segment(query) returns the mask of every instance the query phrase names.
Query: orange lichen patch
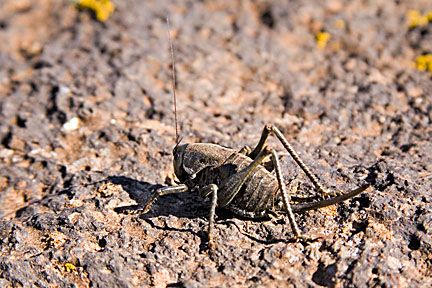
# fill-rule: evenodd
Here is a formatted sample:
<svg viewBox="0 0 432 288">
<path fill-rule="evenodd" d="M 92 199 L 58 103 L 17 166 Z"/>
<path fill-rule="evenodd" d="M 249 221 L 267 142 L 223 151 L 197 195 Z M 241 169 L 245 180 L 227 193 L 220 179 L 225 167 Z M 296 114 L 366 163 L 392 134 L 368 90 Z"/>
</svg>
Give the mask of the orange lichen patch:
<svg viewBox="0 0 432 288">
<path fill-rule="evenodd" d="M 76 266 L 73 264 L 68 262 L 64 264 L 64 266 L 66 270 L 66 272 L 68 272 L 76 270 Z"/>
<path fill-rule="evenodd" d="M 427 55 L 422 55 L 417 57 L 415 60 L 415 66 L 417 70 L 421 71 L 425 71 L 432 72 L 432 54 L 425 54 Z"/>
<path fill-rule="evenodd" d="M 331 38 L 331 34 L 327 32 L 324 31 L 318 32 L 315 37 L 318 49 L 324 49 L 327 45 L 329 41 Z"/>
<path fill-rule="evenodd" d="M 429 22 L 432 22 L 432 10 L 430 11 L 428 11 L 425 16 L 426 16 Z"/>
<path fill-rule="evenodd" d="M 78 265 L 78 260 L 71 259 L 67 262 L 61 262 L 55 259 L 51 259 L 51 263 L 44 267 L 46 269 L 55 269 L 61 272 L 63 278 L 64 276 L 64 281 L 74 283 L 78 287 L 90 287 L 90 282 L 88 276 L 88 274 L 83 268 Z"/>
<path fill-rule="evenodd" d="M 334 27 L 341 30 L 344 29 L 345 29 L 346 25 L 345 21 L 342 19 L 338 19 L 334 21 Z"/>
<path fill-rule="evenodd" d="M 106 21 L 112 14 L 114 12 L 115 8 L 114 4 L 109 0 L 78 0 L 77 4 L 79 8 L 88 9 L 94 12 L 96 19 L 102 22 Z"/>
<path fill-rule="evenodd" d="M 406 20 L 408 28 L 412 29 L 418 27 L 426 26 L 428 23 L 432 21 L 432 11 L 428 11 L 427 13 L 423 15 L 417 10 L 409 10 L 406 16 L 407 20 Z"/>
</svg>

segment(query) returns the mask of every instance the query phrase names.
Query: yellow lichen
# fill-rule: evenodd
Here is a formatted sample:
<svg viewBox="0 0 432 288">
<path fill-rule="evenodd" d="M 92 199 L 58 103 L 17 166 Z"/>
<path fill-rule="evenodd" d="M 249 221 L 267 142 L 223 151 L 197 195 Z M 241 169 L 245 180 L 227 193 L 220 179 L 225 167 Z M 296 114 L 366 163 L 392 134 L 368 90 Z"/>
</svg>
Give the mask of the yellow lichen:
<svg viewBox="0 0 432 288">
<path fill-rule="evenodd" d="M 78 7 L 84 9 L 88 9 L 94 12 L 97 20 L 104 22 L 105 21 L 109 18 L 114 11 L 115 7 L 113 3 L 109 0 L 78 0 L 77 3 Z"/>
<path fill-rule="evenodd" d="M 407 19 L 407 24 L 408 28 L 412 29 L 418 27 L 425 26 L 430 22 L 432 21 L 432 11 L 430 11 L 424 15 L 421 14 L 420 11 L 416 10 L 409 10 L 406 17 Z"/>
<path fill-rule="evenodd" d="M 345 21 L 342 19 L 338 19 L 334 21 L 334 26 L 338 29 L 343 30 L 341 29 L 345 29 L 346 25 Z"/>
<path fill-rule="evenodd" d="M 415 61 L 415 65 L 417 70 L 423 71 L 427 71 L 432 72 L 432 54 L 425 54 L 427 55 L 422 55 L 417 57 Z"/>
<path fill-rule="evenodd" d="M 320 49 L 324 49 L 327 45 L 331 37 L 331 34 L 327 32 L 323 32 L 323 31 L 316 34 L 316 39 L 317 47 Z"/>
<path fill-rule="evenodd" d="M 66 272 L 70 272 L 71 271 L 76 270 L 76 266 L 73 264 L 68 262 L 64 264 L 66 271 Z"/>
<path fill-rule="evenodd" d="M 429 22 L 432 22 L 432 9 L 430 12 L 429 10 L 426 14 L 426 16 Z"/>
</svg>

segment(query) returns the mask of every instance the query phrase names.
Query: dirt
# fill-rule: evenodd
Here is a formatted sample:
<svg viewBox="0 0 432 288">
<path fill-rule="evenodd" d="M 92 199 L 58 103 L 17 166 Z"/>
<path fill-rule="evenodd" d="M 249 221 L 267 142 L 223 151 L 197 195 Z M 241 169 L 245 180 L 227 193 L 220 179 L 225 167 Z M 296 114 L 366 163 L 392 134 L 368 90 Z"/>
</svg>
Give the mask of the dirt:
<svg viewBox="0 0 432 288">
<path fill-rule="evenodd" d="M 67 1 L 41 0 L 2 0 L 0 6 L 0 285 L 4 287 L 297 287 L 364 287 L 369 286 L 428 287 L 432 286 L 432 74 L 414 69 L 416 56 L 432 52 L 432 23 L 411 29 L 405 24 L 408 10 L 431 11 L 430 1 L 250 1 L 114 1 L 117 9 L 107 21 L 99 22 L 90 11 L 77 9 Z M 313 241 L 295 241 L 286 217 L 264 221 L 250 221 L 218 209 L 215 230 L 216 249 L 209 250 L 205 234 L 209 202 L 192 193 L 162 196 L 145 215 L 126 215 L 115 212 L 116 207 L 143 202 L 155 188 L 167 185 L 173 174 L 171 151 L 176 142 L 172 106 L 169 46 L 165 16 L 170 16 L 176 59 L 179 127 L 185 142 L 211 142 L 238 149 L 246 145 L 255 146 L 266 123 L 277 125 L 305 161 L 328 187 L 345 191 L 366 183 L 372 185 L 367 191 L 346 202 L 331 207 L 296 215 L 301 232 Z M 317 193 L 286 153 L 282 160 L 286 181 L 298 176 L 303 182 L 299 192 L 308 195 Z M 319 49 L 315 36 L 323 30 L 331 34 L 329 41 Z M 269 143 L 283 154 L 282 145 L 273 140 Z"/>
</svg>

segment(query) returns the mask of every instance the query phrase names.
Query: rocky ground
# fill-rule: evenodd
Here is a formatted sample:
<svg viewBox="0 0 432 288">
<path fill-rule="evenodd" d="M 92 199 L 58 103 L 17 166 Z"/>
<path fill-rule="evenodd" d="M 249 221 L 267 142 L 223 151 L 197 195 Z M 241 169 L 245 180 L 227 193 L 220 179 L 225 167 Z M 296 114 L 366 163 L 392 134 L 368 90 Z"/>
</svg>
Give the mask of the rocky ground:
<svg viewBox="0 0 432 288">
<path fill-rule="evenodd" d="M 423 13 L 432 10 L 430 1 L 349 1 L 115 1 L 116 9 L 108 21 L 100 22 L 87 10 L 78 10 L 67 1 L 43 0 L 1 0 L 0 8 L 0 287 L 7 287 L 215 287 L 254 287 L 315 286 L 362 287 L 371 286 L 430 287 L 432 280 L 432 73 L 417 71 L 413 63 L 417 56 L 432 52 L 432 23 L 409 29 L 406 22 L 408 10 L 415 9 Z M 179 126 L 185 142 L 210 142 L 236 148 L 255 144 L 265 123 L 276 124 L 323 182 L 336 189 L 348 190 L 365 183 L 372 185 L 367 192 L 339 205 L 296 215 L 301 231 L 315 241 L 294 241 L 286 217 L 270 221 L 252 221 L 218 210 L 215 232 L 216 249 L 208 250 L 205 232 L 209 202 L 189 193 L 162 197 L 146 215 L 126 215 L 115 212 L 116 207 L 144 201 L 154 189 L 168 183 L 173 173 L 171 152 L 175 142 L 166 15 L 170 15 L 176 58 Z M 312 186 L 286 154 L 282 160 L 286 178 L 301 177 L 301 194 L 313 194 Z M 283 153 L 281 145 L 271 140 L 271 145 Z M 317 35 L 331 36 L 329 40 L 316 40 Z"/>
</svg>

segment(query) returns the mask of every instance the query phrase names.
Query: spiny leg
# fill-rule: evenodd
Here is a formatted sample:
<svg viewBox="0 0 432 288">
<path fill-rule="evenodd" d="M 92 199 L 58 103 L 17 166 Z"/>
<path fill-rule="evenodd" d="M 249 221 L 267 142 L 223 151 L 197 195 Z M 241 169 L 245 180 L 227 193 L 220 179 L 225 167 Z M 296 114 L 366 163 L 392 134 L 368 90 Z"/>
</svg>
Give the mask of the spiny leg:
<svg viewBox="0 0 432 288">
<path fill-rule="evenodd" d="M 270 134 L 273 133 L 275 135 L 297 164 L 304 172 L 309 179 L 310 179 L 314 186 L 319 192 L 325 196 L 331 195 L 334 196 L 338 195 L 340 193 L 329 192 L 320 182 L 314 173 L 310 169 L 301 159 L 300 157 L 278 128 L 272 125 L 266 124 L 264 128 L 259 142 L 253 151 L 248 155 L 252 158 L 260 152 L 264 148 Z"/>
<path fill-rule="evenodd" d="M 135 214 L 144 213 L 148 212 L 151 207 L 156 199 L 161 196 L 171 194 L 187 192 L 188 191 L 188 187 L 183 184 L 179 184 L 181 185 L 175 186 L 163 187 L 155 190 L 147 200 L 146 202 L 141 204 L 135 205 L 131 205 L 119 207 L 116 208 L 115 211 L 120 213 L 131 214 Z"/>
<path fill-rule="evenodd" d="M 301 203 L 297 204 L 291 205 L 294 212 L 302 212 L 310 210 L 313 210 L 332 205 L 342 202 L 355 196 L 366 190 L 369 186 L 370 185 L 366 184 L 346 193 L 338 195 L 338 196 L 327 199 L 314 202 Z"/>
<path fill-rule="evenodd" d="M 211 185 L 206 186 L 199 191 L 200 195 L 204 197 L 208 197 L 211 193 L 211 205 L 209 215 L 208 237 L 208 244 L 210 248 L 210 249 L 214 249 L 215 247 L 213 239 L 213 232 L 214 224 L 215 212 L 217 204 L 217 193 L 218 189 L 217 185 L 213 184 L 209 184 Z"/>
<path fill-rule="evenodd" d="M 314 185 L 316 189 L 320 192 L 325 196 L 330 196 L 335 198 L 328 199 L 328 203 L 332 202 L 337 203 L 353 197 L 354 196 L 360 193 L 369 187 L 369 185 L 364 185 L 348 192 L 336 191 L 330 191 L 323 186 L 319 181 L 315 174 L 314 175 L 306 165 L 300 158 L 293 148 L 288 142 L 280 130 L 276 127 L 272 126 L 272 130 L 280 141 L 290 154 L 292 157 L 302 169 L 309 178 Z M 323 203 L 327 203 L 325 200 Z"/>
<path fill-rule="evenodd" d="M 272 153 L 272 160 L 274 164 L 279 187 L 282 193 L 282 197 L 288 216 L 291 227 L 295 237 L 299 237 L 300 236 L 299 229 L 294 216 L 290 203 L 290 196 L 287 191 L 285 184 L 282 177 L 281 170 L 281 169 L 278 156 L 275 150 L 273 148 Z M 291 189 L 295 188 L 296 189 L 298 187 L 291 185 L 290 186 Z"/>
<path fill-rule="evenodd" d="M 259 141 L 257 145 L 252 152 L 249 153 L 248 156 L 253 159 L 255 159 L 258 154 L 263 150 L 266 145 L 266 143 L 271 132 L 271 125 L 265 125 L 263 130 Z"/>
<path fill-rule="evenodd" d="M 238 153 L 241 154 L 248 156 L 251 152 L 252 151 L 251 147 L 247 146 L 244 146 L 244 147 L 240 149 Z"/>
</svg>

